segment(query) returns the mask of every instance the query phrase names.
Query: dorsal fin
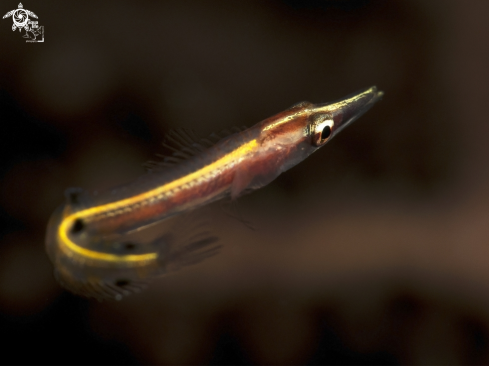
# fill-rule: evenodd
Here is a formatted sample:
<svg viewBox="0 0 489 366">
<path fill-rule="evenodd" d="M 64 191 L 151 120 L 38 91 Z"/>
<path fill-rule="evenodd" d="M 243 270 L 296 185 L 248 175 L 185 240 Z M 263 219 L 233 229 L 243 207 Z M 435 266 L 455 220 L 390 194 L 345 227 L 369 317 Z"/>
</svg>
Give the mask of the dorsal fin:
<svg viewBox="0 0 489 366">
<path fill-rule="evenodd" d="M 297 103 L 288 108 L 288 110 L 296 108 L 309 107 L 313 105 L 313 103 L 307 101 L 303 101 L 298 103 Z"/>
<path fill-rule="evenodd" d="M 165 137 L 162 146 L 167 150 L 166 154 L 156 154 L 159 160 L 151 160 L 143 164 L 147 171 L 152 172 L 160 170 L 163 168 L 174 166 L 201 153 L 207 149 L 215 145 L 224 139 L 236 133 L 240 133 L 248 128 L 245 126 L 228 128 L 222 131 L 217 134 L 215 133 L 210 134 L 207 138 L 203 138 L 197 135 L 192 129 L 184 128 L 172 129 Z"/>
</svg>

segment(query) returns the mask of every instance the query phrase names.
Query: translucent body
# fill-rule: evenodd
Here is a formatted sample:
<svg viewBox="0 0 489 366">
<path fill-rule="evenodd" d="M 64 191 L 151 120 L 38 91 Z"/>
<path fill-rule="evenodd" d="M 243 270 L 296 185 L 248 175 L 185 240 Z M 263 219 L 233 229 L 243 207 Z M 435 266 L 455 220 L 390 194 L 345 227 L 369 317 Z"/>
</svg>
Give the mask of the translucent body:
<svg viewBox="0 0 489 366">
<path fill-rule="evenodd" d="M 212 145 L 207 140 L 191 139 L 189 135 L 179 134 L 173 145 L 174 155 L 169 159 L 176 165 L 163 167 L 157 164 L 153 172 L 124 187 L 100 195 L 94 196 L 80 190 L 70 190 L 67 195 L 67 202 L 54 213 L 49 223 L 46 242 L 48 253 L 55 266 L 60 282 L 75 292 L 95 296 L 101 293 L 120 295 L 131 291 L 130 287 L 142 280 L 167 272 L 170 258 L 184 262 L 191 257 L 214 253 L 212 236 L 202 235 L 195 229 L 195 239 L 179 237 L 178 229 L 167 229 L 159 239 L 146 243 L 127 241 L 132 232 L 145 231 L 148 226 L 229 195 L 233 198 L 264 186 L 321 147 L 347 125 L 357 118 L 379 100 L 382 94 L 373 87 L 336 102 L 316 105 L 305 102 L 296 105 L 247 129 L 228 136 Z M 186 255 L 171 256 L 187 245 Z M 98 288 L 95 292 L 87 289 Z"/>
</svg>

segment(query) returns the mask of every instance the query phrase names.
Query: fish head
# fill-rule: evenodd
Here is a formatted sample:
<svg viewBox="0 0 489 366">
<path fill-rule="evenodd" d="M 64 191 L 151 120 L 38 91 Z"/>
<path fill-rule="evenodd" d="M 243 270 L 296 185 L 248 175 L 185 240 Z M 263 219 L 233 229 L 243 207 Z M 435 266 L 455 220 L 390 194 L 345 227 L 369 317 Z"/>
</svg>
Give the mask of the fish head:
<svg viewBox="0 0 489 366">
<path fill-rule="evenodd" d="M 328 103 L 312 105 L 309 109 L 309 125 L 308 127 L 311 144 L 318 148 L 323 146 L 347 126 L 349 125 L 371 108 L 377 101 L 381 99 L 383 92 L 379 91 L 373 86 L 350 95 L 340 100 Z"/>
<path fill-rule="evenodd" d="M 349 95 L 337 101 L 320 104 L 315 104 L 308 102 L 302 102 L 295 105 L 283 112 L 262 122 L 261 124 L 262 140 L 262 145 L 268 142 L 274 146 L 294 146 L 312 152 L 323 146 L 347 126 L 357 119 L 373 106 L 382 97 L 383 93 L 374 86 Z"/>
</svg>

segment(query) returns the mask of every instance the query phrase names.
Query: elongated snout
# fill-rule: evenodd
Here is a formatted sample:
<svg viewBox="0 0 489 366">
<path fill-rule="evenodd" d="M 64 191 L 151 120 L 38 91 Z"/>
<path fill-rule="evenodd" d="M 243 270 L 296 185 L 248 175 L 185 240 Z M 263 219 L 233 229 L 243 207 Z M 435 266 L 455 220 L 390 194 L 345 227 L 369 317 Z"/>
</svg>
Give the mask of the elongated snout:
<svg viewBox="0 0 489 366">
<path fill-rule="evenodd" d="M 352 94 L 340 100 L 320 105 L 315 105 L 315 111 L 327 113 L 331 116 L 334 121 L 334 125 L 332 129 L 332 135 L 336 134 L 357 119 L 372 107 L 376 102 L 382 98 L 383 92 L 377 90 L 376 86 L 374 86 Z"/>
</svg>

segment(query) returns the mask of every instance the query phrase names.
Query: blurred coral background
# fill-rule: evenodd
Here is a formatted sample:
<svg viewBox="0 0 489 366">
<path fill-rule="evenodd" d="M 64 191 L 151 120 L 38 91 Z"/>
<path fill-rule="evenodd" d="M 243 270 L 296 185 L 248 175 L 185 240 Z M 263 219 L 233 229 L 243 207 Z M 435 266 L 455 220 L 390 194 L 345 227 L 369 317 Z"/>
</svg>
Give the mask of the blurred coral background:
<svg viewBox="0 0 489 366">
<path fill-rule="evenodd" d="M 2 340 L 2 363 L 75 364 L 483 364 L 489 363 L 489 155 L 487 109 L 489 102 L 489 2 L 484 0 L 458 1 L 293 0 L 235 1 L 111 1 L 75 2 L 35 0 L 22 3 L 45 28 L 45 43 L 26 43 L 9 18 L 0 21 L 0 243 L 0 333 Z M 77 297 L 59 288 L 44 250 L 44 235 L 49 216 L 63 200 L 63 190 L 76 185 L 92 191 L 119 185 L 145 173 L 141 165 L 152 157 L 169 128 L 188 127 L 205 134 L 238 124 L 250 126 L 300 101 L 327 102 L 374 84 L 386 93 L 383 100 L 326 146 L 268 186 L 237 201 L 243 216 L 258 228 L 254 231 L 215 208 L 215 229 L 224 244 L 222 253 L 200 264 L 154 282 L 147 291 L 118 301 L 98 302 Z M 1 14 L 17 8 L 17 2 L 1 1 Z"/>
</svg>

